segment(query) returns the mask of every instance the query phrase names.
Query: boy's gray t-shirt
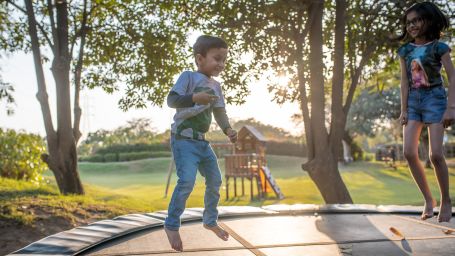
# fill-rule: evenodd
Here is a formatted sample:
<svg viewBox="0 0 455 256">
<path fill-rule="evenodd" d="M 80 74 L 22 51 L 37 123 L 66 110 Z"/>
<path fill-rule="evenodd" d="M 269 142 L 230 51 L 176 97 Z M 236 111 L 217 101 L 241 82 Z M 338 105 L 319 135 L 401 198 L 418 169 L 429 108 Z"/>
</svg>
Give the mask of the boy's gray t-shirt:
<svg viewBox="0 0 455 256">
<path fill-rule="evenodd" d="M 212 119 L 212 114 L 213 108 L 225 107 L 225 102 L 220 83 L 213 79 L 208 77 L 202 73 L 190 71 L 185 71 L 180 76 L 171 90 L 172 91 L 180 95 L 186 95 L 201 92 L 205 92 L 209 94 L 218 96 L 218 99 L 213 103 L 206 105 L 195 104 L 191 107 L 181 108 L 177 108 L 176 113 L 174 116 L 174 122 L 171 126 L 171 132 L 185 137 L 196 138 L 203 138 L 204 133 L 208 132 Z"/>
</svg>

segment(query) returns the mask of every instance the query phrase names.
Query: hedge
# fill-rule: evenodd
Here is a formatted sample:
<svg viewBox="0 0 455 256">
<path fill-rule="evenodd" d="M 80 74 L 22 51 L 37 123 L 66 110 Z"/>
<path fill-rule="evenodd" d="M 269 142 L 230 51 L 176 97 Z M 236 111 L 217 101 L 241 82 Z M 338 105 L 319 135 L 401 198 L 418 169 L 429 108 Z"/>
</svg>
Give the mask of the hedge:
<svg viewBox="0 0 455 256">
<path fill-rule="evenodd" d="M 170 153 L 170 145 L 166 143 L 164 144 L 120 144 L 104 147 L 106 148 L 101 148 L 96 151 L 95 154 L 105 155 L 106 154 L 113 153 L 118 154 L 122 153 L 141 152 L 148 152 L 165 151 L 169 151 Z"/>
<path fill-rule="evenodd" d="M 96 154 L 92 156 L 85 157 L 81 157 L 80 156 L 79 161 L 88 162 L 111 162 L 126 161 L 130 161 L 150 158 L 167 157 L 171 157 L 171 152 L 167 151 L 156 151 L 154 152 L 144 151 L 142 152 L 120 153 L 118 154 L 112 153 L 101 155 L 103 154 Z"/>
</svg>

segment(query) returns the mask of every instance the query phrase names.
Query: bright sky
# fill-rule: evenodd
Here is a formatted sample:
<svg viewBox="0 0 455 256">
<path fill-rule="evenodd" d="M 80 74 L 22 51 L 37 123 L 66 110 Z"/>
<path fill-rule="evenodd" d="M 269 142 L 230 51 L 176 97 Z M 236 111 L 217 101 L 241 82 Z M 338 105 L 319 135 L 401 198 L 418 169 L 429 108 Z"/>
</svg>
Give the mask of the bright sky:
<svg viewBox="0 0 455 256">
<path fill-rule="evenodd" d="M 44 125 L 40 105 L 35 96 L 38 90 L 32 56 L 23 54 L 15 54 L 0 60 L 1 73 L 4 81 L 12 84 L 15 88 L 14 97 L 16 101 L 15 114 L 7 117 L 4 103 L 0 103 L 0 127 L 27 131 L 45 136 Z M 80 104 L 83 109 L 80 128 L 83 134 L 101 129 L 111 130 L 126 124 L 126 122 L 135 118 L 148 118 L 152 120 L 152 126 L 159 131 L 164 131 L 170 127 L 174 111 L 166 106 L 162 107 L 151 107 L 139 110 L 134 109 L 124 112 L 118 108 L 117 102 L 121 97 L 122 91 L 110 95 L 99 89 L 82 91 Z M 281 106 L 271 102 L 272 96 L 268 93 L 265 82 L 259 82 L 250 84 L 251 94 L 243 105 L 237 106 L 227 105 L 228 117 L 235 119 L 241 119 L 254 118 L 260 122 L 282 128 L 289 131 L 293 134 L 299 134 L 303 131 L 293 123 L 291 119 L 292 114 L 299 113 L 298 103 L 287 103 Z M 53 115 L 53 120 L 55 125 L 55 104 L 55 86 L 48 66 L 45 72 L 51 110 Z"/>
</svg>

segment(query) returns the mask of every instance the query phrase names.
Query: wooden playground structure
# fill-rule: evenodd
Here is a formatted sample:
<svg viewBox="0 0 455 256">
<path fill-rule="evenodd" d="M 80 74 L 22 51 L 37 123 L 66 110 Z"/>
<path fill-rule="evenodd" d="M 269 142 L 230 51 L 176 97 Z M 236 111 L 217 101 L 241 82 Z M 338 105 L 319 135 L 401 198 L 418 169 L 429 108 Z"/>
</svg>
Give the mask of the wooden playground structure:
<svg viewBox="0 0 455 256">
<path fill-rule="evenodd" d="M 242 195 L 245 195 L 245 179 L 250 181 L 250 192 L 251 200 L 254 200 L 254 184 L 256 184 L 258 199 L 263 199 L 269 192 L 273 191 L 278 199 L 283 199 L 284 196 L 272 175 L 270 169 L 268 168 L 265 156 L 266 148 L 266 140 L 262 134 L 253 127 L 246 125 L 239 130 L 238 135 L 238 139 L 235 144 L 229 143 L 215 143 L 211 144 L 212 148 L 217 152 L 218 157 L 224 157 L 225 161 L 225 175 L 226 199 L 229 199 L 230 182 L 233 178 L 234 197 L 237 197 L 237 179 L 240 178 Z M 174 161 L 170 162 L 165 193 L 165 197 L 167 196 L 172 172 L 174 168 Z M 224 151 L 224 154 L 220 154 L 219 151 Z"/>
<path fill-rule="evenodd" d="M 252 200 L 254 197 L 254 192 L 253 185 L 256 184 L 258 199 L 265 198 L 266 194 L 272 190 L 273 190 L 279 200 L 285 198 L 279 187 L 276 183 L 267 165 L 265 156 L 266 148 L 266 141 L 262 134 L 253 127 L 249 125 L 242 127 L 238 133 L 238 139 L 233 150 L 232 154 L 225 154 L 225 169 L 226 199 L 229 199 L 230 180 L 233 179 L 234 197 L 237 197 L 237 178 L 241 178 L 241 183 L 242 195 L 245 195 L 245 179 L 250 180 L 250 195 Z"/>
</svg>

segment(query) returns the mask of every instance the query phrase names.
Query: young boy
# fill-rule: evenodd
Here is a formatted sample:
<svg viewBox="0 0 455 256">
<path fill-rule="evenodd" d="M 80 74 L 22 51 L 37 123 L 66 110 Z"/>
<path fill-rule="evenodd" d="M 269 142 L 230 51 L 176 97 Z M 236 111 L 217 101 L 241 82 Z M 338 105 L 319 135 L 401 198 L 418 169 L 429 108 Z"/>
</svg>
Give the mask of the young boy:
<svg viewBox="0 0 455 256">
<path fill-rule="evenodd" d="M 171 145 L 177 172 L 178 180 L 171 199 L 168 210 L 168 215 L 165 221 L 165 230 L 172 248 L 181 252 L 183 248 L 179 232 L 180 222 L 180 217 L 185 208 L 186 201 L 194 187 L 197 170 L 205 177 L 206 189 L 204 199 L 203 226 L 212 231 L 223 240 L 227 240 L 229 236 L 217 223 L 218 214 L 217 207 L 220 196 L 219 192 L 222 181 L 221 174 L 217 162 L 217 158 L 204 135 L 208 130 L 211 123 L 213 113 L 216 121 L 233 144 L 237 139 L 237 132 L 231 128 L 226 114 L 224 97 L 219 83 L 211 77 L 218 76 L 224 68 L 228 50 L 226 42 L 222 38 L 204 35 L 198 38 L 193 48 L 197 68 L 197 72 L 187 71 L 182 73 L 168 95 L 167 100 L 168 106 L 177 110 L 174 118 L 174 122 L 171 127 Z"/>
</svg>

